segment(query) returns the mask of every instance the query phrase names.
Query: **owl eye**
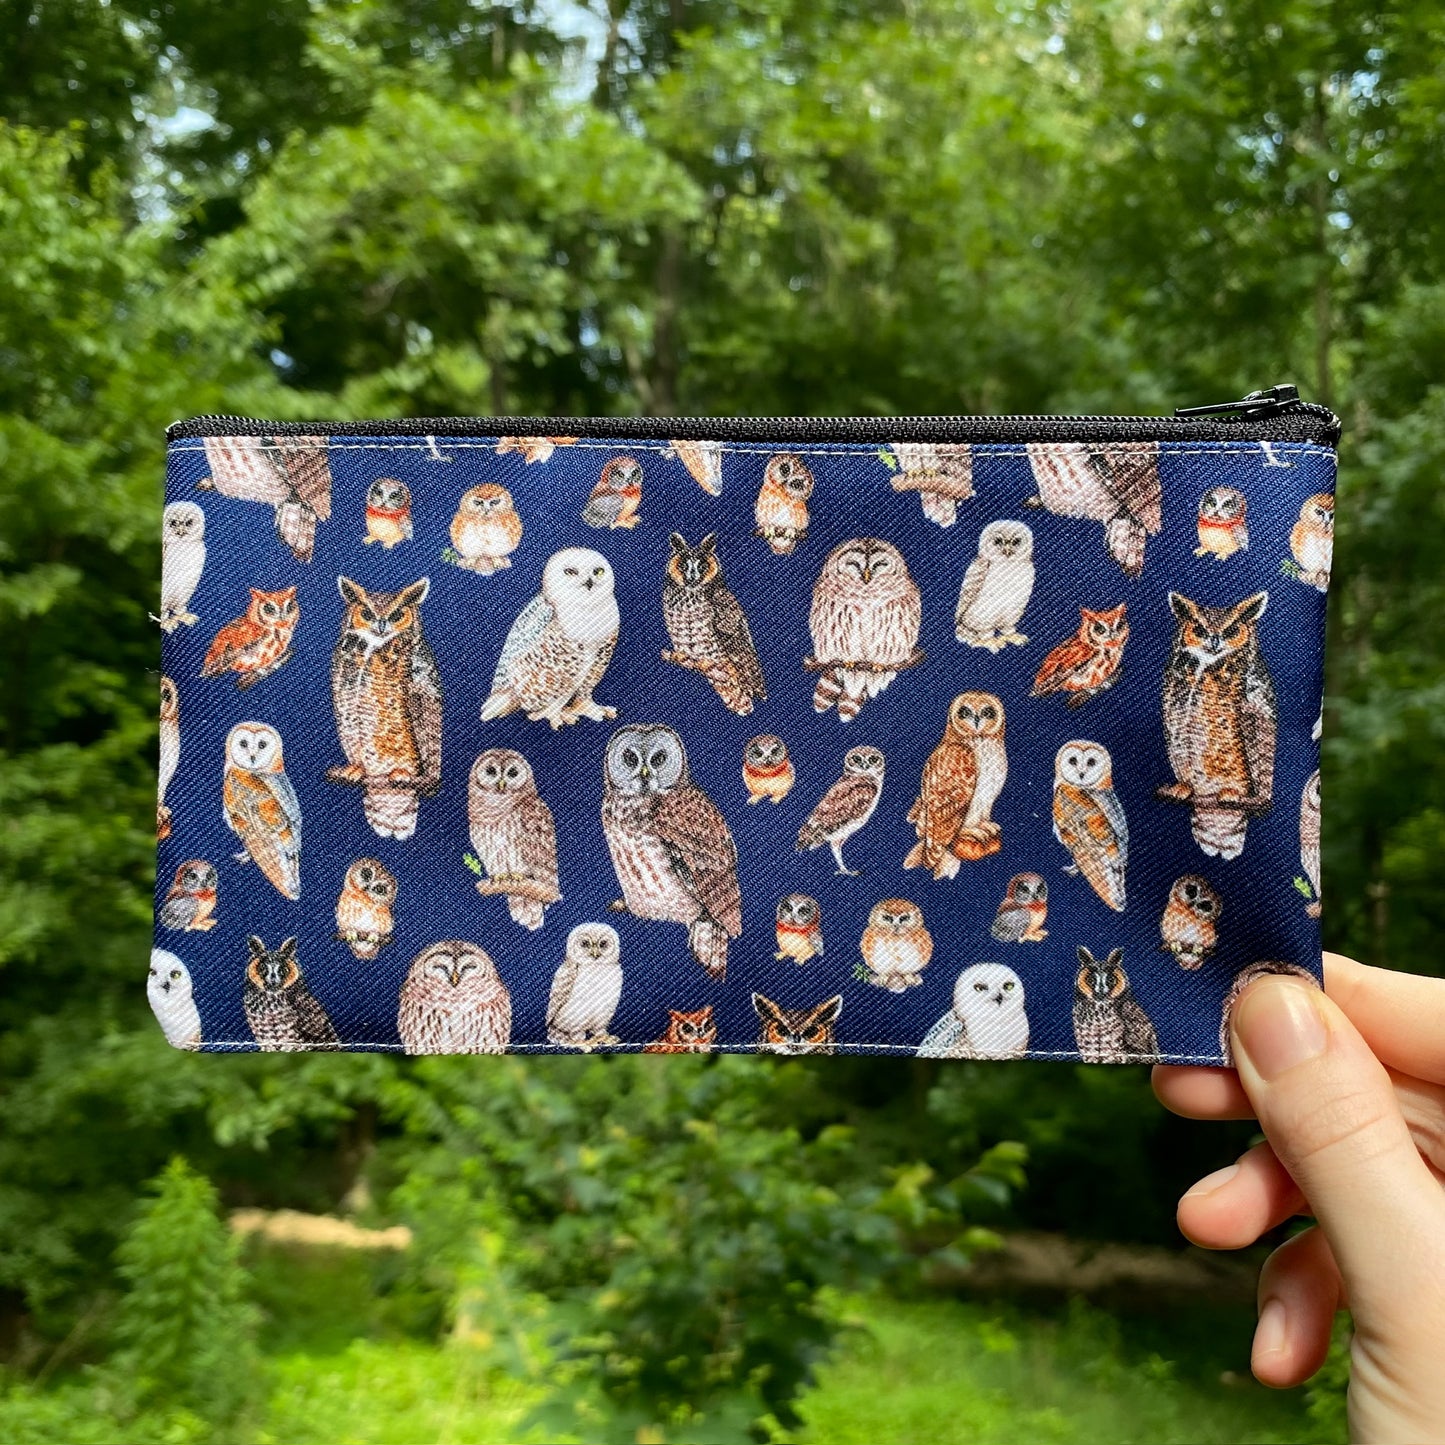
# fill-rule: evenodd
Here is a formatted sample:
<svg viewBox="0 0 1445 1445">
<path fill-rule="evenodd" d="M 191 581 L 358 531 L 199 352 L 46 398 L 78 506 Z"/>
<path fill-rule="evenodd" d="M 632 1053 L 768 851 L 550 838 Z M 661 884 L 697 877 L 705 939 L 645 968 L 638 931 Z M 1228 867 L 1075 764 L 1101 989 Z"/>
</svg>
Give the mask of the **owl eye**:
<svg viewBox="0 0 1445 1445">
<path fill-rule="evenodd" d="M 155 968 L 151 967 L 148 971 L 148 977 L 153 978 L 157 976 L 157 972 Z"/>
<path fill-rule="evenodd" d="M 621 755 L 622 763 L 630 770 L 637 770 L 641 764 L 640 754 L 632 748 L 625 748 Z"/>
<path fill-rule="evenodd" d="M 600 577 L 605 575 L 605 568 L 601 566 L 597 566 L 593 568 L 593 576 Z"/>
<path fill-rule="evenodd" d="M 1226 631 L 1224 635 L 1227 641 L 1237 641 L 1243 638 L 1246 634 L 1246 630 L 1242 623 L 1233 623 Z"/>
<path fill-rule="evenodd" d="M 377 621 L 377 616 L 367 607 L 363 606 L 359 609 L 361 618 L 364 624 L 369 625 L 374 625 Z"/>
<path fill-rule="evenodd" d="M 1010 992 L 1014 990 L 1016 986 L 1015 982 L 1011 980 L 1004 982 L 1003 989 L 1004 992 Z"/>
<path fill-rule="evenodd" d="M 697 1032 L 697 1027 L 690 1023 L 685 1023 L 680 1026 L 679 1032 L 685 1037 L 694 1037 Z"/>
<path fill-rule="evenodd" d="M 981 721 L 992 721 L 997 719 L 997 711 L 991 705 L 983 708 L 978 715 Z"/>
<path fill-rule="evenodd" d="M 169 976 L 173 981 L 178 979 L 182 976 L 180 969 L 171 969 Z"/>
<path fill-rule="evenodd" d="M 508 766 L 505 771 L 506 778 L 510 781 L 515 781 L 521 777 L 522 773 L 520 768 L 514 764 Z"/>
<path fill-rule="evenodd" d="M 568 567 L 564 569 L 564 575 L 571 577 L 576 577 L 579 575 L 577 567 Z"/>
<path fill-rule="evenodd" d="M 267 739 L 263 737 L 255 739 L 253 745 L 257 752 L 264 752 L 267 748 L 269 744 Z"/>
<path fill-rule="evenodd" d="M 499 775 L 500 771 L 496 763 L 488 763 L 483 771 L 485 777 L 491 780 L 495 780 Z"/>
<path fill-rule="evenodd" d="M 975 992 L 984 993 L 988 992 L 988 985 L 982 982 L 976 982 L 973 987 Z"/>
<path fill-rule="evenodd" d="M 652 754 L 650 761 L 650 766 L 655 770 L 659 770 L 668 760 L 668 752 L 664 749 L 659 749 Z"/>
</svg>

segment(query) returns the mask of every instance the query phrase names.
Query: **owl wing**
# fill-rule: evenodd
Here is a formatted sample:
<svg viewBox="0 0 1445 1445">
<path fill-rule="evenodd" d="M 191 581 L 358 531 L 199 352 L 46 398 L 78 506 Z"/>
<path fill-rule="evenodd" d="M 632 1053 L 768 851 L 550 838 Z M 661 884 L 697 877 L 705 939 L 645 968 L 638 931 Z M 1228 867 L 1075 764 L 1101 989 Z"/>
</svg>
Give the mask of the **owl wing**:
<svg viewBox="0 0 1445 1445">
<path fill-rule="evenodd" d="M 965 1044 L 965 1030 L 961 1019 L 951 1009 L 939 1018 L 926 1034 L 917 1051 L 917 1058 L 942 1058 L 959 1057 L 960 1044 Z"/>
<path fill-rule="evenodd" d="M 290 487 L 301 501 L 305 502 L 322 522 L 330 518 L 332 481 L 326 437 L 288 437 L 272 439 L 277 448 L 276 455 Z"/>
<path fill-rule="evenodd" d="M 249 648 L 266 635 L 266 629 L 247 618 L 240 618 L 228 624 L 217 632 L 204 658 L 201 673 L 203 677 L 215 676 L 231 670 Z"/>
<path fill-rule="evenodd" d="M 746 616 L 740 603 L 734 594 L 725 587 L 718 590 L 713 597 L 713 616 L 721 649 L 725 656 L 737 667 L 741 688 L 752 696 L 762 698 L 766 696 L 761 666 Z"/>
<path fill-rule="evenodd" d="M 803 831 L 826 838 L 843 826 L 865 813 L 876 795 L 877 784 L 870 778 L 851 774 L 842 777 L 832 784 L 815 806 L 803 826 Z"/>
<path fill-rule="evenodd" d="M 199 903 L 193 896 L 182 893 L 166 898 L 161 909 L 160 922 L 166 927 L 174 929 L 185 929 L 195 917 L 199 908 Z"/>
<path fill-rule="evenodd" d="M 935 749 L 925 764 L 920 784 L 919 813 L 920 834 L 946 848 L 962 824 L 976 791 L 978 770 L 973 748 L 956 744 L 944 743 Z"/>
<path fill-rule="evenodd" d="M 581 513 L 582 520 L 589 525 L 600 527 L 609 525 L 617 519 L 621 512 L 623 503 L 622 497 L 611 490 L 609 486 L 599 481 L 590 495 Z"/>
<path fill-rule="evenodd" d="M 992 936 L 999 941 L 1018 942 L 1027 930 L 1031 917 L 1028 908 L 1015 902 L 1005 902 L 1000 905 L 991 929 Z"/>
<path fill-rule="evenodd" d="M 523 799 L 518 808 L 518 853 L 523 874 L 549 886 L 556 897 L 560 899 L 556 831 L 553 814 L 544 800 L 535 794 Z"/>
<path fill-rule="evenodd" d="M 983 589 L 990 565 L 983 557 L 976 557 L 970 562 L 963 579 L 956 614 L 956 622 L 961 623 L 967 616 Z"/>
<path fill-rule="evenodd" d="M 203 443 L 212 485 L 223 496 L 278 505 L 285 501 L 290 491 L 290 485 L 276 453 L 265 437 L 206 437 Z"/>
<path fill-rule="evenodd" d="M 1272 793 L 1277 731 L 1277 705 L 1273 683 L 1260 657 L 1256 653 L 1256 664 L 1246 676 L 1240 715 L 1240 723 L 1246 758 L 1246 763 L 1254 796 L 1268 800 Z"/>
<path fill-rule="evenodd" d="M 1158 534 L 1162 525 L 1162 492 L 1157 443 L 1143 443 L 1123 446 L 1090 447 L 1088 461 L 1101 483 L 1123 513 L 1137 520 L 1149 534 Z"/>
<path fill-rule="evenodd" d="M 1033 685 L 1032 695 L 1039 696 L 1058 691 L 1064 688 L 1080 666 L 1088 661 L 1093 655 L 1087 645 L 1077 636 L 1067 640 L 1051 651 L 1040 666 Z"/>
<path fill-rule="evenodd" d="M 491 692 L 496 693 L 504 689 L 512 682 L 519 665 L 527 661 L 535 648 L 539 646 L 555 620 L 555 611 L 540 593 L 531 600 L 518 616 L 507 635 L 492 683 Z"/>
<path fill-rule="evenodd" d="M 1110 790 L 1089 790 L 1064 782 L 1055 788 L 1053 804 L 1054 829 L 1056 836 L 1070 852 L 1078 869 L 1104 902 L 1117 911 L 1122 911 L 1125 905 L 1125 869 L 1127 862 L 1127 826 L 1121 834 L 1119 825 L 1124 824 L 1122 807 Z"/>
<path fill-rule="evenodd" d="M 439 788 L 441 779 L 442 693 L 441 677 L 434 654 L 423 635 L 416 636 L 412 652 L 407 704 L 419 761 L 419 776 L 421 789 L 426 796 L 433 796 Z"/>
<path fill-rule="evenodd" d="M 301 819 L 299 803 L 291 783 L 284 773 L 251 773 L 233 768 L 227 770 L 223 790 L 223 799 L 229 823 L 262 873 L 285 896 L 294 900 L 300 893 L 299 856 L 301 841 Z"/>
<path fill-rule="evenodd" d="M 557 1016 L 569 999 L 576 982 L 579 970 L 579 966 L 575 960 L 568 958 L 563 961 L 555 972 L 550 991 L 546 1016 L 546 1027 L 549 1032 L 555 1028 Z"/>
<path fill-rule="evenodd" d="M 737 937 L 742 930 L 741 894 L 738 880 L 736 847 L 723 814 L 701 788 L 689 783 L 662 795 L 652 815 L 653 826 L 682 882 L 698 901 L 707 916 L 721 924 L 730 937 Z"/>
<path fill-rule="evenodd" d="M 340 1041 L 337 1032 L 324 1007 L 310 991 L 303 978 L 291 991 L 295 1014 L 296 1033 L 300 1041 L 306 1046 L 315 1049 L 340 1048 Z"/>
<path fill-rule="evenodd" d="M 1120 1009 L 1123 1025 L 1122 1050 L 1131 1056 L 1157 1056 L 1159 1048 L 1156 1030 L 1141 1005 L 1131 996 L 1123 1001 Z"/>
</svg>

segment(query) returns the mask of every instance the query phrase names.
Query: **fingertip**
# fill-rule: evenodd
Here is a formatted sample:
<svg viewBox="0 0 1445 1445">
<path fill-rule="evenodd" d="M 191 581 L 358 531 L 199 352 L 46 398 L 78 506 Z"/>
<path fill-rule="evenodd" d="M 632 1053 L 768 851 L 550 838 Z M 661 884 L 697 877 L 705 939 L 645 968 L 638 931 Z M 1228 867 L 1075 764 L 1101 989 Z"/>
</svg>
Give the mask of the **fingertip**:
<svg viewBox="0 0 1445 1445">
<path fill-rule="evenodd" d="M 1289 1240 L 1272 1254 L 1262 1270 L 1259 1288 L 1259 1314 L 1251 1354 L 1251 1369 L 1260 1382 L 1271 1388 L 1284 1389 L 1300 1386 L 1322 1366 L 1328 1353 L 1335 1315 L 1342 1301 L 1342 1288 L 1337 1266 L 1324 1235 L 1316 1226 Z"/>
<path fill-rule="evenodd" d="M 1254 1109 L 1235 1072 L 1228 1069 L 1192 1066 L 1156 1065 L 1152 1072 L 1151 1080 L 1156 1097 L 1169 1110 L 1183 1117 L 1202 1120 L 1234 1120 L 1254 1118 Z"/>
</svg>

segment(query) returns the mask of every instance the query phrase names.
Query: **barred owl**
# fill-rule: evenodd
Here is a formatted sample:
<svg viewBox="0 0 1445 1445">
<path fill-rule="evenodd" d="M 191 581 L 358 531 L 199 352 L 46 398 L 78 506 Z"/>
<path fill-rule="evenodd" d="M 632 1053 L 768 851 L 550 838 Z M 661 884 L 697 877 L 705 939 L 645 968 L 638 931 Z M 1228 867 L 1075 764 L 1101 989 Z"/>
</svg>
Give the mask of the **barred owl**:
<svg viewBox="0 0 1445 1445">
<path fill-rule="evenodd" d="M 510 1042 L 512 1015 L 510 994 L 487 953 L 473 943 L 450 939 L 427 946 L 413 960 L 399 995 L 398 1028 L 404 1051 L 410 1055 L 503 1053 Z"/>
</svg>

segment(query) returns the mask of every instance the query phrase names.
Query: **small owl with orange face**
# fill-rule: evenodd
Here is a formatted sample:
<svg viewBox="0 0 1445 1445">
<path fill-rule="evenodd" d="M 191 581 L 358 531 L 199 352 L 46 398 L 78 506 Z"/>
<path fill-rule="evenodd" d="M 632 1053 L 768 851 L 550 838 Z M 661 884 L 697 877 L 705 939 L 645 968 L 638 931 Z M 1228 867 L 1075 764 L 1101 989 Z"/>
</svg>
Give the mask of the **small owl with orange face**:
<svg viewBox="0 0 1445 1445">
<path fill-rule="evenodd" d="M 1199 503 L 1197 521 L 1198 547 L 1193 551 L 1196 557 L 1211 555 L 1220 560 L 1225 560 L 1250 546 L 1247 522 L 1247 500 L 1244 494 L 1233 487 L 1215 486 L 1204 493 Z"/>
<path fill-rule="evenodd" d="M 457 565 L 483 576 L 511 566 L 510 558 L 522 539 L 524 528 L 509 491 L 498 483 L 483 483 L 469 489 L 462 497 L 450 525 L 450 535 Z"/>
<path fill-rule="evenodd" d="M 1323 592 L 1328 591 L 1332 567 L 1334 516 L 1334 496 L 1322 493 L 1310 496 L 1301 506 L 1298 519 L 1290 534 L 1291 551 L 1299 572 L 1299 579 Z"/>
<path fill-rule="evenodd" d="M 1187 970 L 1197 970 L 1215 950 L 1217 943 L 1217 926 L 1222 910 L 1222 899 L 1207 880 L 1196 875 L 1184 875 L 1172 885 L 1161 920 L 1161 951 L 1172 954 L 1181 967 Z"/>
<path fill-rule="evenodd" d="M 795 780 L 795 771 L 783 739 L 774 735 L 760 735 L 749 740 L 744 746 L 743 777 L 748 795 L 747 803 L 752 804 L 766 798 L 774 804 L 781 802 L 791 791 Z"/>
<path fill-rule="evenodd" d="M 1054 648 L 1043 660 L 1035 679 L 1031 695 L 1037 697 L 1056 693 L 1066 695 L 1070 707 L 1077 707 L 1106 690 L 1117 681 L 1129 632 L 1125 603 L 1105 611 L 1093 611 L 1081 607 L 1081 622 L 1077 632 Z"/>
<path fill-rule="evenodd" d="M 217 632 L 202 663 L 202 677 L 215 677 L 230 672 L 235 674 L 237 687 L 243 691 L 281 668 L 291 657 L 291 641 L 300 617 L 295 586 L 274 593 L 252 588 L 247 614 L 228 623 Z"/>
<path fill-rule="evenodd" d="M 800 965 L 824 953 L 820 906 L 815 898 L 801 894 L 791 894 L 778 901 L 775 924 L 777 947 L 774 957 L 778 960 L 789 958 Z"/>
<path fill-rule="evenodd" d="M 775 555 L 790 555 L 806 536 L 810 521 L 808 503 L 814 488 L 813 475 L 802 457 L 792 453 L 779 453 L 768 460 L 755 506 L 756 534 L 765 540 Z"/>
<path fill-rule="evenodd" d="M 885 898 L 872 908 L 859 946 L 868 972 L 868 981 L 898 994 L 921 984 L 923 971 L 929 964 L 933 951 L 933 938 L 925 925 L 921 909 L 909 900 Z"/>
<path fill-rule="evenodd" d="M 661 1037 L 643 1048 L 642 1052 L 658 1054 L 707 1053 L 712 1051 L 716 1040 L 716 1025 L 712 1006 L 708 1005 L 698 1011 L 668 1010 L 669 1020 Z"/>
<path fill-rule="evenodd" d="M 398 885 L 395 875 L 379 860 L 367 857 L 355 860 L 347 871 L 335 910 L 337 939 L 347 945 L 355 957 L 364 961 L 376 958 L 382 949 L 391 942 L 394 930 L 393 911 Z"/>
<path fill-rule="evenodd" d="M 631 455 L 611 457 L 605 464 L 581 514 L 582 520 L 593 528 L 630 529 L 640 521 L 639 510 L 642 498 L 643 471 L 640 463 Z"/>
</svg>

